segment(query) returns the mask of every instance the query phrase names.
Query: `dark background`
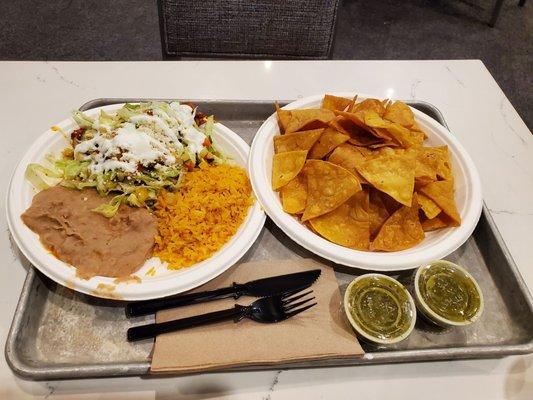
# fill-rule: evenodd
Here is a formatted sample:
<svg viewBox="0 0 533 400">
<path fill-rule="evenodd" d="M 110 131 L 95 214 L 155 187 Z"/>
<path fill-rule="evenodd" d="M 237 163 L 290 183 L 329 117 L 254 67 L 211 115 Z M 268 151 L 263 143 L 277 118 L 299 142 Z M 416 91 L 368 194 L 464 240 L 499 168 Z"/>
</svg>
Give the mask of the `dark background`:
<svg viewBox="0 0 533 400">
<path fill-rule="evenodd" d="M 518 0 L 505 1 L 496 28 L 487 26 L 495 0 L 344 0 L 339 10 L 333 59 L 481 59 L 531 130 L 533 123 L 533 113 L 531 109 L 533 65 L 531 51 L 533 47 L 533 5 L 529 0 L 524 7 L 517 7 Z M 54 1 L 20 0 L 16 1 L 0 0 L 2 11 L 0 15 L 0 60 L 162 60 L 156 0 L 60 0 Z"/>
</svg>

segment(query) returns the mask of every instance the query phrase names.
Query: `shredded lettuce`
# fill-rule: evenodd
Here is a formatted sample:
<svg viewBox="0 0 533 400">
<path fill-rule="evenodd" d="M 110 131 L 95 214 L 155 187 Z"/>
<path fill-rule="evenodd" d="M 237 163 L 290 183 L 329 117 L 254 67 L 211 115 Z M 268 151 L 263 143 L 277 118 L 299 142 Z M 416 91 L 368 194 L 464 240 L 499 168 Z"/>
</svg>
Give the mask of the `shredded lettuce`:
<svg viewBox="0 0 533 400">
<path fill-rule="evenodd" d="M 116 115 L 111 115 L 106 113 L 105 111 L 101 110 L 99 116 L 98 121 L 100 125 L 106 125 L 110 127 L 112 129 L 117 129 L 120 124 L 120 118 Z"/>
<path fill-rule="evenodd" d="M 181 168 L 176 168 L 170 168 L 167 170 L 160 173 L 160 176 L 165 179 L 170 178 L 175 178 L 179 177 L 181 172 Z"/>
<path fill-rule="evenodd" d="M 131 103 L 127 103 L 117 111 L 117 117 L 125 121 L 129 120 L 132 117 L 143 113 L 148 110 L 153 109 L 153 101 L 148 103 L 137 103 L 135 104 Z"/>
<path fill-rule="evenodd" d="M 208 116 L 204 125 L 203 126 L 205 134 L 209 137 L 212 142 L 212 137 L 214 125 L 214 118 L 211 114 L 211 116 Z"/>
<path fill-rule="evenodd" d="M 56 185 L 61 181 L 62 177 L 62 172 L 55 169 L 48 168 L 36 163 L 33 163 L 28 165 L 26 169 L 25 175 L 32 185 L 38 189 L 43 190 Z"/>
<path fill-rule="evenodd" d="M 126 194 L 122 194 L 113 197 L 109 203 L 103 204 L 92 210 L 93 211 L 101 214 L 108 218 L 110 218 L 115 215 L 126 196 Z"/>
<path fill-rule="evenodd" d="M 129 120 L 131 117 L 139 114 L 139 110 L 140 106 L 141 105 L 135 104 L 126 103 L 124 106 L 117 111 L 117 116 L 124 120 L 125 121 Z"/>
<path fill-rule="evenodd" d="M 163 175 L 158 179 L 156 179 L 146 174 L 140 174 L 135 178 L 150 187 L 158 188 L 162 188 L 166 186 L 173 186 L 174 182 L 173 181 L 169 179 L 164 179 L 167 178 Z M 174 176 L 179 176 L 179 173 L 176 175 Z M 171 177 L 166 177 L 169 178 Z"/>
<path fill-rule="evenodd" d="M 88 172 L 88 168 L 90 163 L 89 161 L 85 161 L 66 159 L 61 159 L 54 162 L 55 166 L 63 172 L 63 178 L 67 180 L 71 180 L 77 177 L 82 175 L 86 176 Z"/>
<path fill-rule="evenodd" d="M 94 181 L 82 181 L 68 180 L 64 180 L 60 182 L 60 185 L 71 189 L 83 190 L 83 189 L 92 187 L 96 187 L 96 182 Z"/>
<path fill-rule="evenodd" d="M 138 195 L 134 193 L 132 193 L 127 196 L 127 200 L 126 201 L 129 205 L 137 207 L 142 207 L 144 206 L 144 202 L 140 200 Z"/>
<path fill-rule="evenodd" d="M 222 163 L 224 159 L 213 143 L 214 119 L 211 115 L 201 127 L 193 121 L 182 125 L 185 121 L 179 103 L 153 102 L 135 104 L 127 103 L 112 115 L 101 110 L 98 116 L 93 118 L 80 111 L 73 111 L 73 118 L 80 128 L 84 128 L 83 134 L 72 140 L 70 152 L 63 152 L 59 159 L 48 154 L 46 166 L 31 163 L 26 170 L 26 177 L 37 189 L 42 190 L 58 184 L 68 188 L 76 189 L 95 188 L 101 196 L 115 195 L 109 202 L 98 207 L 94 211 L 108 217 L 115 215 L 122 203 L 137 207 L 151 207 L 157 198 L 159 191 L 163 189 L 172 190 L 177 187 L 184 171 L 206 160 L 214 164 Z M 93 162 L 94 154 L 89 151 L 76 153 L 75 148 L 80 143 L 102 135 L 108 135 L 112 138 L 116 130 L 121 127 L 133 117 L 141 114 L 157 116 L 179 132 L 190 124 L 205 134 L 211 143 L 197 153 L 190 150 L 186 144 L 181 148 L 177 146 L 172 154 L 177 161 L 174 165 L 139 163 L 136 172 L 128 172 L 118 168 L 103 172 L 95 168 Z M 142 129 L 152 129 L 153 123 L 149 120 L 135 124 L 145 125 Z M 193 109 L 193 117 L 197 110 Z"/>
<path fill-rule="evenodd" d="M 80 127 L 85 128 L 92 128 L 93 124 L 94 124 L 94 120 L 82 112 L 78 110 L 77 110 L 73 112 L 73 118 Z"/>
<path fill-rule="evenodd" d="M 136 188 L 133 192 L 129 194 L 126 201 L 130 205 L 139 207 L 143 207 L 146 203 L 146 201 L 154 199 L 158 196 L 153 189 L 148 187 L 139 187 L 141 188 Z"/>
</svg>

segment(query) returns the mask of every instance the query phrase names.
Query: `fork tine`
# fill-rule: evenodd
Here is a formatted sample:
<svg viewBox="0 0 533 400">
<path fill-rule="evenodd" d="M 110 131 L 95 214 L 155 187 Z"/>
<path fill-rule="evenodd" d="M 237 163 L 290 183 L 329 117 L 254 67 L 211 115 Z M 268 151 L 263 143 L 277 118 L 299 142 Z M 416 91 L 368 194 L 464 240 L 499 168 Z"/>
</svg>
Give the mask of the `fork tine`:
<svg viewBox="0 0 533 400">
<path fill-rule="evenodd" d="M 288 305 L 288 304 L 293 302 L 307 295 L 312 293 L 312 290 L 311 290 L 297 296 L 286 298 L 284 298 L 282 302 L 284 305 Z"/>
<path fill-rule="evenodd" d="M 295 308 L 305 304 L 309 302 L 310 301 L 315 299 L 315 297 L 310 298 L 306 299 L 294 304 L 289 304 L 284 306 L 284 311 L 286 312 L 291 310 Z"/>
<path fill-rule="evenodd" d="M 310 284 L 292 291 L 286 292 L 281 295 L 281 299 L 284 300 L 307 289 L 312 285 Z"/>
<path fill-rule="evenodd" d="M 286 314 L 285 317 L 288 318 L 292 317 L 298 314 L 311 308 L 316 305 L 317 305 L 317 303 L 313 303 L 313 304 L 303 307 L 299 309 Z"/>
</svg>

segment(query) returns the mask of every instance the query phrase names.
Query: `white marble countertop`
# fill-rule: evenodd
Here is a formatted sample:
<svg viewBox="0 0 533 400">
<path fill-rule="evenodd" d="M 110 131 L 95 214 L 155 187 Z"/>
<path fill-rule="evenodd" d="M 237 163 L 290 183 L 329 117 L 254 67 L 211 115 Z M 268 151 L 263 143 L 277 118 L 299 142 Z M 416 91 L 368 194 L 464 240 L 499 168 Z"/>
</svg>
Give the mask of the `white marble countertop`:
<svg viewBox="0 0 533 400">
<path fill-rule="evenodd" d="M 424 100 L 436 105 L 443 113 L 450 128 L 471 154 L 481 174 L 485 200 L 510 251 L 529 287 L 533 288 L 532 242 L 533 224 L 533 136 L 482 63 L 476 60 L 455 61 L 418 61 L 232 62 L 106 62 L 92 63 L 70 62 L 0 62 L 0 188 L 1 259 L 0 278 L 0 344 L 5 341 L 26 271 L 10 246 L 4 212 L 5 189 L 15 164 L 32 141 L 54 123 L 68 117 L 69 111 L 91 99 L 101 97 L 142 97 L 220 99 L 291 99 L 324 92 L 353 90 L 374 96 Z M 508 357 L 501 359 L 351 367 L 324 369 L 230 373 L 152 379 L 130 378 L 44 382 L 24 381 L 14 376 L 4 358 L 0 358 L 0 399 L 23 399 L 27 398 L 70 399 L 255 399 L 333 398 L 337 399 L 393 397 L 398 400 L 429 396 L 433 399 L 467 398 L 494 399 L 533 399 L 533 355 Z"/>
</svg>

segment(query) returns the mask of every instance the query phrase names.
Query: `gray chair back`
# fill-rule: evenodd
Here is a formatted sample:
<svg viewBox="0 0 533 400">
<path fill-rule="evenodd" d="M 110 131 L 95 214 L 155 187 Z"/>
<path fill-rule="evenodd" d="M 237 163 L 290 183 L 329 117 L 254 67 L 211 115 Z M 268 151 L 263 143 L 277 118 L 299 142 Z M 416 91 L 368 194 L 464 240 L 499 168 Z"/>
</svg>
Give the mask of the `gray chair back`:
<svg viewBox="0 0 533 400">
<path fill-rule="evenodd" d="M 184 0 L 159 0 L 159 13 L 163 52 L 165 56 L 210 56 L 260 58 L 284 58 L 325 59 L 330 57 L 339 0 L 258 0 L 208 0 L 204 1 Z"/>
</svg>

